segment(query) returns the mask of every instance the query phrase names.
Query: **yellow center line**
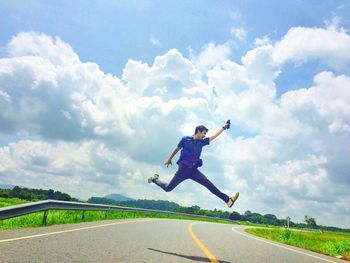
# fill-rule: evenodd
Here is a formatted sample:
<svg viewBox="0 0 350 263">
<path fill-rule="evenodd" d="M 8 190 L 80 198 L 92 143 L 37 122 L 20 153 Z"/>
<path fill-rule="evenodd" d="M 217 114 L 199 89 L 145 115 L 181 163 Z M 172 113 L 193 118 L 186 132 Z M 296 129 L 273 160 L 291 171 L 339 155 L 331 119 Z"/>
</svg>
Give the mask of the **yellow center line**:
<svg viewBox="0 0 350 263">
<path fill-rule="evenodd" d="M 211 263 L 220 263 L 209 250 L 195 235 L 192 229 L 192 226 L 196 224 L 202 224 L 200 223 L 192 223 L 188 226 L 188 230 L 192 238 L 195 242 L 208 258 L 209 259 Z"/>
</svg>

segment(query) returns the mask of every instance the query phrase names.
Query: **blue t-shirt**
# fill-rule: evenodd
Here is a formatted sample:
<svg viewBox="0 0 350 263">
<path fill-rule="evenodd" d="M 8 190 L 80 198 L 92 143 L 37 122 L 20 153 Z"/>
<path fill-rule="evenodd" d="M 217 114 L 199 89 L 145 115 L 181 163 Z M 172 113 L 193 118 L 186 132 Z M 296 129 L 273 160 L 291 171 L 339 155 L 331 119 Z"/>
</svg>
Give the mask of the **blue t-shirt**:
<svg viewBox="0 0 350 263">
<path fill-rule="evenodd" d="M 189 167 L 193 167 L 195 163 L 199 161 L 203 145 L 204 146 L 209 145 L 209 138 L 205 138 L 200 140 L 196 140 L 191 136 L 184 136 L 178 144 L 177 147 L 181 149 L 182 149 L 181 152 L 179 160 L 178 159 L 177 164 L 184 164 Z"/>
</svg>

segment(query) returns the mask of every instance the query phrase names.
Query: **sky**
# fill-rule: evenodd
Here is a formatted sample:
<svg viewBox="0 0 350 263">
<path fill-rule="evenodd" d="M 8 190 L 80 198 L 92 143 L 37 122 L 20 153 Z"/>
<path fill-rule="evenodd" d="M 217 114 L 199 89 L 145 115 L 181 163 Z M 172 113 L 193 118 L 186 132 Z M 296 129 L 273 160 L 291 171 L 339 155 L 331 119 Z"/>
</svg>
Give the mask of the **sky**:
<svg viewBox="0 0 350 263">
<path fill-rule="evenodd" d="M 350 228 L 350 1 L 252 1 L 38 1 L 0 1 L 0 184 L 59 190 L 86 201 L 89 197 L 116 193 L 139 199 L 157 199 L 173 201 L 185 206 L 197 205 L 204 209 L 233 210 L 242 214 L 247 210 L 264 214 L 274 214 L 279 218 L 291 217 L 293 222 L 302 222 L 305 214 L 315 218 L 318 224 Z M 154 185 L 147 184 L 147 178 L 157 172 L 163 180 L 169 181 L 176 171 L 178 155 L 173 158 L 173 167 L 165 168 L 164 163 L 183 136 L 192 135 L 196 126 L 202 124 L 209 128 L 208 136 L 219 130 L 227 119 L 231 119 L 231 129 L 225 132 L 203 149 L 202 156 L 204 164 L 201 170 L 220 190 L 230 195 L 238 191 L 242 194 L 232 209 L 203 187 L 188 179 L 168 194 Z"/>
</svg>

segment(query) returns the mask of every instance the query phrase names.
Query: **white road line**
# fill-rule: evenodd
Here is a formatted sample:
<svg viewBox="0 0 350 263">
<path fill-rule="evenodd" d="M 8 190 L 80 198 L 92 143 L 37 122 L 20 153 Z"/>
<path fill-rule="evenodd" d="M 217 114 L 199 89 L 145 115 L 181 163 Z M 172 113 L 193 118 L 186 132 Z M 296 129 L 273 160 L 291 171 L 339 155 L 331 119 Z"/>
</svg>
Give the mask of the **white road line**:
<svg viewBox="0 0 350 263">
<path fill-rule="evenodd" d="M 246 234 L 242 233 L 238 231 L 233 227 L 232 226 L 232 230 L 237 233 L 246 237 L 247 237 L 272 245 L 283 248 L 287 250 L 288 250 L 305 255 L 319 259 L 324 261 L 334 263 L 338 263 L 334 261 L 333 261 L 323 258 L 310 254 L 294 249 L 281 245 L 271 242 Z"/>
<path fill-rule="evenodd" d="M 85 230 L 103 227 L 114 225 L 131 223 L 144 222 L 155 220 L 158 220 L 156 219 L 147 219 L 145 220 L 138 220 L 130 221 L 116 222 L 107 224 L 99 225 L 92 226 L 79 228 L 52 232 L 34 235 L 29 236 L 25 236 L 16 238 L 6 239 L 0 240 L 0 243 L 22 240 L 28 239 L 41 237 L 59 234 L 72 232 Z"/>
</svg>

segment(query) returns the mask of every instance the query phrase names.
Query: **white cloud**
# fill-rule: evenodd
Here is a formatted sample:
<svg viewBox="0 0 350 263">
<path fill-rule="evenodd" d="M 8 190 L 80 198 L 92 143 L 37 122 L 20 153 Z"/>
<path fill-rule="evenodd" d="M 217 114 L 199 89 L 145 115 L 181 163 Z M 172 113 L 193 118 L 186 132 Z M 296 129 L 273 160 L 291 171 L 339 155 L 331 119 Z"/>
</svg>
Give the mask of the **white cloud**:
<svg viewBox="0 0 350 263">
<path fill-rule="evenodd" d="M 203 74 L 204 74 L 210 69 L 220 64 L 229 58 L 229 56 L 231 53 L 230 43 L 226 43 L 221 45 L 215 45 L 214 43 L 210 43 L 203 47 L 201 54 L 195 55 L 191 49 L 190 51 L 191 55 L 191 59 L 194 63 L 196 68 Z"/>
<path fill-rule="evenodd" d="M 254 45 L 257 47 L 262 46 L 266 46 L 271 45 L 271 41 L 269 37 L 268 36 L 264 36 L 261 38 L 256 38 L 254 41 Z"/>
<path fill-rule="evenodd" d="M 116 149 L 111 150 L 102 143 L 89 141 L 80 144 L 60 142 L 56 146 L 46 142 L 25 140 L 14 143 L 10 143 L 8 146 L 0 148 L 0 158 L 3 162 L 0 168 L 0 181 L 12 184 L 17 184 L 27 186 L 45 188 L 50 188 L 54 187 L 83 198 L 88 198 L 92 195 L 103 195 L 117 188 L 125 193 L 125 189 L 131 189 L 132 183 L 140 189 L 140 185 L 139 181 L 145 181 L 144 174 L 135 175 L 141 168 L 144 173 L 151 172 L 150 166 L 142 163 L 136 163 Z M 139 198 L 150 193 L 150 190 L 144 185 L 143 189 L 140 193 Z M 128 181 L 128 185 L 124 185 L 124 181 Z"/>
<path fill-rule="evenodd" d="M 55 40 L 51 37 L 44 34 L 40 34 L 35 32 L 22 32 L 17 35 L 7 44 L 6 49 L 7 53 L 10 57 L 33 56 L 43 57 L 50 60 L 50 62 L 56 65 L 64 64 L 65 65 L 70 64 L 79 63 L 79 59 L 78 56 L 69 45 L 63 42 L 59 37 L 55 37 Z"/>
<path fill-rule="evenodd" d="M 290 113 L 279 106 L 275 97 L 275 87 L 272 81 L 266 81 L 267 75 L 258 74 L 258 65 L 253 71 L 251 65 L 246 66 L 227 61 L 223 63 L 221 68 L 217 68 L 212 70 L 207 73 L 208 77 L 208 82 L 210 86 L 217 87 L 216 92 L 219 102 L 215 111 L 221 116 L 228 116 L 236 122 L 245 127 L 254 133 L 270 134 L 282 138 L 295 137 L 298 133 L 299 125 L 298 121 L 293 118 Z"/>
<path fill-rule="evenodd" d="M 243 28 L 231 28 L 231 34 L 235 36 L 238 40 L 242 40 L 241 41 L 246 39 L 247 35 L 247 33 L 245 29 Z"/>
<path fill-rule="evenodd" d="M 332 18 L 329 20 L 325 20 L 325 22 L 324 22 L 327 29 L 332 30 L 336 30 L 340 28 L 341 21 L 342 19 L 338 16 L 334 14 L 333 14 Z M 343 31 L 345 30 L 341 28 L 342 32 Z"/>
<path fill-rule="evenodd" d="M 11 99 L 8 93 L 4 92 L 0 90 L 0 98 L 4 101 L 10 103 L 11 101 Z"/>
<path fill-rule="evenodd" d="M 264 178 L 267 184 L 273 187 L 283 188 L 287 191 L 289 191 L 293 194 L 298 193 L 298 195 L 303 195 L 306 197 L 315 197 L 319 198 L 323 197 L 321 190 L 325 190 L 321 188 L 327 178 L 327 175 L 324 169 L 322 169 L 322 165 L 326 163 L 327 159 L 323 157 L 308 156 L 306 160 L 290 160 L 285 163 L 281 165 L 275 165 L 271 167 L 271 173 Z"/>
<path fill-rule="evenodd" d="M 300 119 L 305 120 L 306 117 L 314 118 L 316 113 L 319 121 L 329 125 L 335 121 L 345 124 L 350 121 L 350 78 L 344 75 L 336 76 L 330 72 L 321 72 L 314 77 L 314 85 L 308 89 L 301 89 L 293 91 L 290 91 L 282 95 L 281 100 L 281 105 Z M 307 122 L 312 123 L 311 118 Z"/>
<path fill-rule="evenodd" d="M 322 28 L 316 28 L 294 27 L 296 28 L 291 28 L 283 38 L 275 44 L 273 54 L 273 59 L 275 63 L 282 64 L 288 61 L 292 61 L 298 63 L 302 63 L 310 59 L 319 59 L 328 65 L 334 68 L 340 68 L 349 64 L 350 58 L 350 36 L 340 29 L 334 27 L 330 27 L 326 29 Z"/>
<path fill-rule="evenodd" d="M 346 124 L 343 120 L 336 119 L 338 120 L 335 120 L 328 126 L 330 133 L 343 132 L 343 131 L 348 132 L 350 133 L 350 125 Z"/>
<path fill-rule="evenodd" d="M 94 63 L 83 63 L 68 44 L 57 38 L 31 32 L 16 35 L 7 46 L 9 56 L 0 60 L 0 133 L 30 138 L 0 146 L 0 181 L 5 183 L 57 189 L 82 198 L 116 192 L 138 198 L 168 199 L 186 205 L 199 205 L 203 207 L 225 209 L 225 204 L 194 183 L 186 182 L 169 194 L 145 182 L 152 173 L 160 173 L 165 180 L 170 180 L 175 168 L 165 169 L 162 165 L 183 134 L 192 134 L 195 126 L 201 123 L 209 127 L 211 134 L 227 119 L 231 119 L 233 128 L 203 149 L 204 166 L 202 170 L 221 189 L 229 195 L 238 189 L 242 194 L 236 207 L 241 212 L 248 210 L 292 216 L 293 221 L 301 221 L 303 214 L 309 213 L 311 204 L 315 217 L 325 224 L 338 224 L 340 218 L 349 218 L 348 189 L 350 183 L 348 173 L 350 169 L 347 158 L 350 154 L 348 143 L 350 139 L 350 77 L 325 71 L 315 75 L 312 87 L 290 91 L 277 98 L 275 79 L 281 71 L 282 63 L 317 58 L 334 62 L 349 37 L 343 32 L 326 29 L 298 28 L 290 31 L 275 45 L 268 39 L 256 41 L 256 47 L 242 56 L 242 64 L 230 60 L 230 43 L 219 45 L 207 44 L 200 53 L 186 58 L 176 49 L 169 50 L 166 54 L 158 56 L 151 65 L 138 61 L 128 60 L 121 78 L 105 73 Z M 318 37 L 327 39 L 329 33 L 339 38 L 340 48 L 335 51 L 326 48 L 322 55 L 313 55 L 304 42 L 297 43 L 290 35 L 299 36 L 304 41 L 306 37 L 314 36 L 315 32 L 321 32 Z M 290 48 L 281 53 L 282 46 Z M 330 216 L 326 207 L 332 207 Z M 315 43 L 315 50 L 322 51 Z"/>
<path fill-rule="evenodd" d="M 260 46 L 254 49 L 247 52 L 241 59 L 243 64 L 247 69 L 248 74 L 253 78 L 258 80 L 264 82 L 272 84 L 276 77 L 280 74 L 280 70 L 278 66 L 276 66 L 272 58 L 274 50 L 273 46 L 270 44 L 265 44 L 267 45 Z"/>
</svg>

